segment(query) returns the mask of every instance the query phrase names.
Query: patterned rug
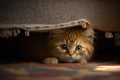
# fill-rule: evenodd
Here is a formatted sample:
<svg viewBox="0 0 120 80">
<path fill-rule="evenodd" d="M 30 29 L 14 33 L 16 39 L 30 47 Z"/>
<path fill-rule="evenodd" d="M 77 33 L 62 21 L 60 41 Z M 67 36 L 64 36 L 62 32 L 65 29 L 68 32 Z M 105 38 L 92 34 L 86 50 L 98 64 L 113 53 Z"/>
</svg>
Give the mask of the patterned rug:
<svg viewBox="0 0 120 80">
<path fill-rule="evenodd" d="M 107 64 L 97 63 L 81 64 L 76 63 L 66 64 L 68 63 L 62 64 L 47 64 L 31 63 L 20 63 L 18 64 L 0 64 L 0 80 L 120 80 L 120 65 L 118 64 Z"/>
</svg>

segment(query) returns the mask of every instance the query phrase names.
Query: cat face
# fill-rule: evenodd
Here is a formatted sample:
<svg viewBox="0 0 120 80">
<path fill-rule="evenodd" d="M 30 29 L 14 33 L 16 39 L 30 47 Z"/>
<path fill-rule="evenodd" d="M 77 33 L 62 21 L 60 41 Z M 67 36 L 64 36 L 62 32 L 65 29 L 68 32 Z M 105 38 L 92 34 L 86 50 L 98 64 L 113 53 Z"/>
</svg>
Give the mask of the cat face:
<svg viewBox="0 0 120 80">
<path fill-rule="evenodd" d="M 49 47 L 49 51 L 52 57 L 55 57 L 59 59 L 59 61 L 66 62 L 76 62 L 78 61 L 83 57 L 87 59 L 91 57 L 93 51 L 93 47 L 92 42 L 86 35 L 85 37 L 85 33 L 84 33 L 80 30 L 76 29 L 78 30 L 69 29 L 66 29 L 62 30 L 57 30 L 53 32 L 52 33 L 50 36 L 49 42 L 48 42 L 49 44 L 48 49 Z"/>
</svg>

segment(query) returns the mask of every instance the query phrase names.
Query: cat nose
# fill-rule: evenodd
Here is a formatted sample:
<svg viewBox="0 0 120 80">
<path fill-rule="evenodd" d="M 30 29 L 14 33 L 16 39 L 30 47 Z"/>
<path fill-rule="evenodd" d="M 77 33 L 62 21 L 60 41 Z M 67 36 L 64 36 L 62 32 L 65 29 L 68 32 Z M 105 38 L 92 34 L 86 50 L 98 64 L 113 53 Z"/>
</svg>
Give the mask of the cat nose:
<svg viewBox="0 0 120 80">
<path fill-rule="evenodd" d="M 72 56 L 72 54 L 68 53 L 69 56 Z"/>
<path fill-rule="evenodd" d="M 73 55 L 73 51 L 71 50 L 69 50 L 68 53 L 69 56 L 72 56 Z"/>
</svg>

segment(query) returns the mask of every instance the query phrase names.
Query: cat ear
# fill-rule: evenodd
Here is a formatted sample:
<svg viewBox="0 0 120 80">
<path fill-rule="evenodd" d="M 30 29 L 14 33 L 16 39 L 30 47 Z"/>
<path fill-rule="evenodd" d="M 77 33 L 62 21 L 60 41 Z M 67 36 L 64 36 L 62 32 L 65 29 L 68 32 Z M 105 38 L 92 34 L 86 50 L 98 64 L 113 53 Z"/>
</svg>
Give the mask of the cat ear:
<svg viewBox="0 0 120 80">
<path fill-rule="evenodd" d="M 83 32 L 82 32 L 85 37 L 86 35 L 86 37 L 89 41 L 93 43 L 93 40 L 95 36 L 93 27 L 91 23 L 85 19 L 81 19 L 79 22 L 79 23 L 81 26 L 83 30 Z"/>
<path fill-rule="evenodd" d="M 86 30 L 81 33 L 85 36 L 86 36 L 86 37 L 89 41 L 93 43 L 93 41 L 95 37 L 95 33 L 93 29 L 94 28 L 87 28 Z"/>
<path fill-rule="evenodd" d="M 78 23 L 80 24 L 83 29 L 85 29 L 91 26 L 91 23 L 85 19 L 81 19 Z"/>
</svg>

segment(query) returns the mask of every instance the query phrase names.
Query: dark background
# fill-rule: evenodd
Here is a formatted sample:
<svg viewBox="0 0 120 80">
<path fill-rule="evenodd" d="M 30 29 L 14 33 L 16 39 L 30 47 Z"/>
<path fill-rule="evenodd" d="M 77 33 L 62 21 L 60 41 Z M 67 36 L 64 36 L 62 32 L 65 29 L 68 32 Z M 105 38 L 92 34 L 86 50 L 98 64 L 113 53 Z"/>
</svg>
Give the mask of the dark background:
<svg viewBox="0 0 120 80">
<path fill-rule="evenodd" d="M 48 24 L 61 23 L 79 19 L 84 18 L 96 25 L 96 27 L 103 29 L 109 29 L 112 31 L 114 29 L 120 31 L 120 0 L 0 0 L 0 24 L 16 24 L 20 23 L 21 24 L 25 23 L 30 24 Z M 0 55 L 1 62 L 28 61 L 39 61 L 39 55 L 40 53 L 44 54 L 46 52 L 42 51 L 44 49 L 44 45 L 46 42 L 47 33 L 31 33 L 30 37 L 26 37 L 22 32 L 19 36 L 7 39 L 0 38 Z M 119 46 L 115 47 L 114 44 L 115 40 L 114 38 L 108 39 L 104 37 L 105 32 L 96 30 L 96 34 L 97 38 L 95 40 L 95 54 L 93 60 L 96 61 L 103 61 L 103 62 L 107 61 L 120 62 L 120 48 Z M 114 34 L 116 32 L 113 32 L 113 33 Z"/>
<path fill-rule="evenodd" d="M 29 37 L 25 36 L 24 35 L 24 31 L 16 37 L 8 38 L 10 39 L 4 38 L 0 38 L 0 63 L 4 63 L 19 62 L 28 62 L 30 61 L 41 62 L 44 57 L 45 59 L 46 49 L 46 45 L 48 33 L 33 33 L 31 32 Z M 95 30 L 96 34 L 96 38 L 94 40 L 94 45 L 95 49 L 94 54 L 91 60 L 93 62 L 107 62 L 120 63 L 120 46 L 116 46 L 114 45 L 115 39 L 113 38 L 105 38 L 105 32 Z M 113 34 L 114 36 L 114 33 Z"/>
</svg>

